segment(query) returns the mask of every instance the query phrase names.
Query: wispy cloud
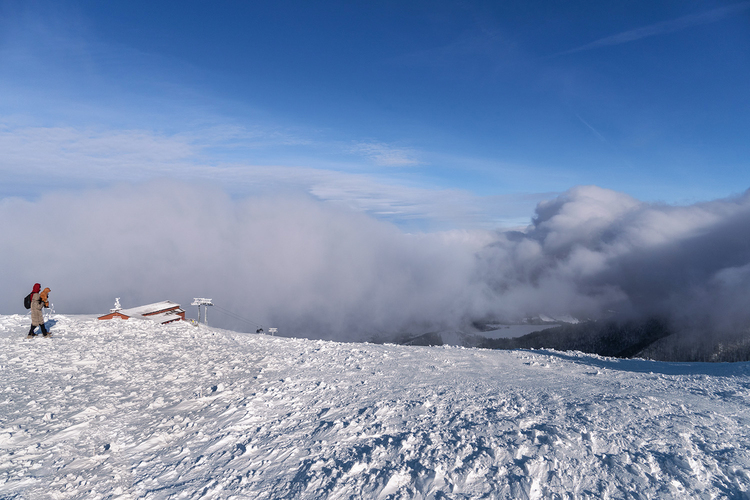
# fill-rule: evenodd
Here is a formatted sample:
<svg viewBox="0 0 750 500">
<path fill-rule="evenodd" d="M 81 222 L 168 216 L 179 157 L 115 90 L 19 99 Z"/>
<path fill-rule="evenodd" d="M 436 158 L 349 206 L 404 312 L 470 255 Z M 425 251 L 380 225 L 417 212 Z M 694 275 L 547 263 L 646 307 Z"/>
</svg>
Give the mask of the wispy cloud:
<svg viewBox="0 0 750 500">
<path fill-rule="evenodd" d="M 677 32 L 695 26 L 717 22 L 731 15 L 750 9 L 750 0 L 732 5 L 715 9 L 697 14 L 693 14 L 641 27 L 599 39 L 595 41 L 560 53 L 560 55 L 580 52 L 632 42 L 642 39 Z"/>
<path fill-rule="evenodd" d="M 417 152 L 411 149 L 395 147 L 384 143 L 376 142 L 361 142 L 354 145 L 351 149 L 352 153 L 359 154 L 369 158 L 377 165 L 381 166 L 396 167 L 405 167 L 419 165 L 423 163 L 417 158 Z"/>
<path fill-rule="evenodd" d="M 472 80 L 506 75 L 510 71 L 516 71 L 520 68 L 527 67 L 529 56 L 517 42 L 506 34 L 502 29 L 483 24 L 440 45 L 414 50 L 389 59 L 385 62 L 390 66 L 415 68 L 420 71 L 429 70 L 433 75 L 452 80 Z"/>
<path fill-rule="evenodd" d="M 271 193 L 303 193 L 325 202 L 344 206 L 417 231 L 469 227 L 495 228 L 499 225 L 518 224 L 519 213 L 528 214 L 535 202 L 509 197 L 505 199 L 481 197 L 466 190 L 414 185 L 389 173 L 391 168 L 371 168 L 370 161 L 357 164 L 320 161 L 306 162 L 303 149 L 301 158 L 265 162 L 269 158 L 254 153 L 282 145 L 287 149 L 292 147 L 338 149 L 342 156 L 350 157 L 354 153 L 386 166 L 412 166 L 418 162 L 413 151 L 376 142 L 351 145 L 315 143 L 278 130 L 247 130 L 240 127 L 211 127 L 201 133 L 194 131 L 189 134 L 165 134 L 142 130 L 114 130 L 67 127 L 17 127 L 0 124 L 0 176 L 4 181 L 0 188 L 0 197 L 27 194 L 35 196 L 64 187 L 104 186 L 122 182 L 140 182 L 152 179 L 177 179 L 202 184 L 208 182 L 238 197 Z"/>
<path fill-rule="evenodd" d="M 421 66 L 440 66 L 448 64 L 452 65 L 457 61 L 463 60 L 469 57 L 480 55 L 487 56 L 496 56 L 498 52 L 509 49 L 511 45 L 502 35 L 499 30 L 481 28 L 477 29 L 458 37 L 443 45 L 417 50 L 392 58 L 389 62 Z"/>
<path fill-rule="evenodd" d="M 137 178 L 142 175 L 157 176 L 182 167 L 198 153 L 198 148 L 184 137 L 160 135 L 141 130 L 82 130 L 71 127 L 37 127 L 15 128 L 0 125 L 0 149 L 4 152 L 0 161 L 0 173 L 19 179 L 28 178 L 30 182 L 44 183 L 43 178 L 92 179 L 112 180 L 124 177 Z"/>
</svg>

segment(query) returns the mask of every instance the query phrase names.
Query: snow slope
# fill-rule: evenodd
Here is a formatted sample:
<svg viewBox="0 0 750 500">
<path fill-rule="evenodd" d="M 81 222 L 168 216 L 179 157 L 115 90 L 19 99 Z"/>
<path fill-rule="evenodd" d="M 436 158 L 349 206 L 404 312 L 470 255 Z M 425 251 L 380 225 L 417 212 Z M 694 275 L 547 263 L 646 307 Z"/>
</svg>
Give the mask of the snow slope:
<svg viewBox="0 0 750 500">
<path fill-rule="evenodd" d="M 27 316 L 0 316 L 0 498 L 40 499 L 94 498 L 286 498 L 451 499 L 480 498 L 750 498 L 750 364 L 674 364 L 545 351 L 493 351 L 459 348 L 335 343 L 234 333 L 181 323 L 163 326 L 140 320 L 102 322 L 89 317 L 54 315 L 51 338 L 26 339 Z"/>
</svg>

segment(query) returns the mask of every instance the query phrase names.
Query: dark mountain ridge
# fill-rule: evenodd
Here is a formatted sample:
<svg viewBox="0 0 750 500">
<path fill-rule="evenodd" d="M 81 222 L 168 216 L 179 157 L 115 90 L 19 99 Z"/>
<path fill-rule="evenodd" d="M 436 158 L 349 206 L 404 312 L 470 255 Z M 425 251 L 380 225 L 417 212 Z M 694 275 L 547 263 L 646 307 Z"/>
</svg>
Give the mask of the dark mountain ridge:
<svg viewBox="0 0 750 500">
<path fill-rule="evenodd" d="M 460 332 L 430 332 L 418 335 L 401 335 L 395 342 L 405 345 L 430 345 L 457 344 L 466 347 L 493 349 L 553 349 L 563 351 L 577 351 L 605 356 L 623 358 L 642 358 L 660 361 L 685 362 L 723 362 L 750 361 L 750 330 L 729 335 L 718 335 L 677 332 L 666 319 L 653 317 L 645 320 L 618 320 L 590 321 L 574 324 L 567 324 L 538 331 L 514 338 L 489 339 L 479 334 Z"/>
</svg>

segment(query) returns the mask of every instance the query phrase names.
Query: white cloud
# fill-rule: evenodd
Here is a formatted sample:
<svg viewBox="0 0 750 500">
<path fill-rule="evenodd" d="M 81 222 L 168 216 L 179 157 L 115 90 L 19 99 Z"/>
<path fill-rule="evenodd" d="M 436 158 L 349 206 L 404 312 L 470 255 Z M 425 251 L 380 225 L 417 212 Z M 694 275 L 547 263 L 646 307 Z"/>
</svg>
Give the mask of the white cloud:
<svg viewBox="0 0 750 500">
<path fill-rule="evenodd" d="M 520 204 L 527 212 L 534 202 L 518 196 L 483 198 L 464 190 L 415 187 L 382 173 L 350 166 L 343 171 L 340 164 L 323 165 L 316 168 L 291 165 L 264 165 L 247 162 L 218 162 L 215 158 L 231 154 L 236 149 L 249 150 L 241 155 L 253 159 L 253 150 L 275 145 L 300 146 L 311 145 L 293 134 L 278 130 L 247 130 L 241 127 L 211 127 L 200 133 L 184 134 L 159 134 L 143 130 L 123 130 L 80 129 L 69 127 L 16 127 L 0 125 L 0 173 L 6 181 L 0 192 L 0 196 L 11 196 L 28 192 L 37 195 L 60 187 L 103 186 L 118 182 L 128 182 L 162 178 L 211 183 L 239 196 L 258 193 L 301 192 L 416 229 L 463 227 L 494 227 L 503 223 L 501 211 L 509 211 L 511 219 L 516 220 L 520 211 L 515 206 Z M 385 149 L 378 154 L 388 156 Z"/>
<path fill-rule="evenodd" d="M 12 128 L 5 126 L 0 129 L 0 148 L 4 152 L 0 161 L 0 172 L 5 176 L 18 178 L 22 182 L 44 185 L 46 176 L 49 180 L 68 179 L 104 179 L 109 180 L 142 178 L 169 174 L 185 167 L 199 150 L 190 141 L 179 136 L 165 136 L 138 130 L 128 131 L 114 131 L 80 130 L 68 127 L 42 127 Z"/>
<path fill-rule="evenodd" d="M 660 315 L 687 329 L 700 325 L 702 331 L 718 333 L 750 327 L 746 304 L 750 296 L 750 195 L 681 207 L 642 203 L 623 194 L 591 186 L 574 188 L 555 201 L 540 205 L 534 224 L 524 232 L 456 231 L 412 235 L 358 211 L 300 196 L 264 195 L 233 199 L 222 190 L 166 180 L 89 191 L 46 195 L 34 202 L 17 199 L 0 200 L 0 251 L 4 264 L 4 285 L 0 292 L 0 313 L 20 312 L 21 299 L 35 281 L 53 289 L 53 301 L 60 312 L 91 313 L 106 311 L 118 295 L 126 306 L 169 298 L 186 304 L 194 296 L 209 296 L 225 308 L 257 322 L 282 328 L 288 334 L 359 340 L 406 331 L 419 332 L 442 328 L 459 328 L 479 319 L 517 320 L 536 315 L 600 318 L 610 310 L 641 317 Z M 240 327 L 244 325 L 216 318 L 226 326 Z"/>
<path fill-rule="evenodd" d="M 540 204 L 532 227 L 523 235 L 501 234 L 497 241 L 483 250 L 482 264 L 488 276 L 496 276 L 492 285 L 512 307 L 522 311 L 538 310 L 537 304 L 546 303 L 551 312 L 565 312 L 582 317 L 596 317 L 611 309 L 638 315 L 656 314 L 691 325 L 705 320 L 707 331 L 719 324 L 719 319 L 731 317 L 735 325 L 750 327 L 750 312 L 739 315 L 736 296 L 743 300 L 744 294 L 719 289 L 715 276 L 737 275 L 733 269 L 750 263 L 750 246 L 746 243 L 750 232 L 750 192 L 740 197 L 685 206 L 670 206 L 640 202 L 624 194 L 591 186 L 575 187 L 554 200 Z M 712 294 L 725 298 L 721 304 L 703 299 Z M 537 302 L 529 302 L 529 287 L 536 291 Z M 549 295 L 549 290 L 557 290 L 561 297 L 557 299 Z M 742 278 L 742 286 L 750 286 L 750 282 Z M 734 283 L 732 290 L 740 288 Z"/>
<path fill-rule="evenodd" d="M 369 158 L 377 165 L 391 167 L 408 167 L 423 164 L 418 158 L 418 153 L 412 149 L 395 147 L 389 145 L 384 143 L 372 142 L 361 142 L 354 145 L 350 150 L 354 153 L 363 155 Z"/>
<path fill-rule="evenodd" d="M 388 224 L 361 214 L 302 197 L 256 197 L 235 202 L 220 191 L 164 181 L 74 194 L 48 195 L 33 203 L 15 199 L 0 203 L 0 252 L 9 268 L 1 294 L 4 311 L 15 312 L 15 297 L 28 283 L 43 282 L 54 290 L 57 310 L 69 312 L 95 312 L 107 309 L 115 296 L 122 296 L 125 305 L 172 298 L 184 303 L 193 296 L 212 296 L 217 303 L 241 315 L 301 334 L 350 338 L 432 322 L 450 324 L 456 320 L 449 311 L 466 307 L 467 289 L 473 259 L 471 250 L 479 247 L 482 240 L 465 235 L 407 235 Z M 42 233 L 45 246 L 31 251 L 41 258 L 29 257 L 29 236 Z"/>
</svg>

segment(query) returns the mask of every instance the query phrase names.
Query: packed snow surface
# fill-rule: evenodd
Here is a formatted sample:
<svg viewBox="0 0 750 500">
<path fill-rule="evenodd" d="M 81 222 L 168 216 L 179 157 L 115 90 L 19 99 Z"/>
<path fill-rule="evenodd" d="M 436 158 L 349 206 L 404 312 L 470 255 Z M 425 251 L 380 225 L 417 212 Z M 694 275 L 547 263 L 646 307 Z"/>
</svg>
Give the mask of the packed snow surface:
<svg viewBox="0 0 750 500">
<path fill-rule="evenodd" d="M 750 498 L 750 364 L 674 364 L 547 351 L 494 351 L 460 348 L 336 343 L 236 333 L 183 323 L 160 325 L 141 320 L 98 321 L 90 317 L 55 315 L 49 322 L 53 337 L 26 339 L 28 316 L 0 316 L 0 499 L 124 498 L 381 499 L 553 498 Z"/>
</svg>

